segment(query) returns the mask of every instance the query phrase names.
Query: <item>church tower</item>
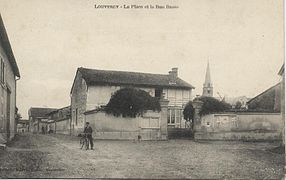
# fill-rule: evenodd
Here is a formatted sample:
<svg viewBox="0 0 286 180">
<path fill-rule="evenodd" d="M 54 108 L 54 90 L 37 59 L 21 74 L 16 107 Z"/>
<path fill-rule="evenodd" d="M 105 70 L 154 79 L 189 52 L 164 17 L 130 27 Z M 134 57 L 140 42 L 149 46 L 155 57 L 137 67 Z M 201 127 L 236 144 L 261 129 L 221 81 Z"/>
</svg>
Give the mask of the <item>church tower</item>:
<svg viewBox="0 0 286 180">
<path fill-rule="evenodd" d="M 206 96 L 213 97 L 213 85 L 212 85 L 210 73 L 209 63 L 208 61 L 207 67 L 205 79 L 205 81 L 203 85 L 203 92 L 202 96 Z"/>
</svg>

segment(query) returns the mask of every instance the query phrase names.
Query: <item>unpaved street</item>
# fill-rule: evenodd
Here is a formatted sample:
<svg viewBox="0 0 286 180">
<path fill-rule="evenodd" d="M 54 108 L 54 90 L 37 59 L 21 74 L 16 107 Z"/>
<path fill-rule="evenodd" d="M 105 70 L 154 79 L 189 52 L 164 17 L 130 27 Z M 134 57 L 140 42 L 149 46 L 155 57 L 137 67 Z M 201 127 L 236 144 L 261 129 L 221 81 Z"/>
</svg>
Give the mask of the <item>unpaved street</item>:
<svg viewBox="0 0 286 180">
<path fill-rule="evenodd" d="M 95 151 L 87 151 L 79 149 L 78 138 L 60 135 L 36 135 L 28 134 L 26 135 L 19 135 L 9 146 L 6 151 L 0 151 L 0 178 L 26 178 L 30 177 L 37 178 L 56 178 L 68 177 L 73 178 L 82 177 L 137 178 L 225 178 L 264 178 L 268 179 L 273 178 L 277 179 L 283 177 L 284 155 L 268 151 L 278 145 L 274 143 L 212 142 L 196 142 L 188 140 L 152 141 L 139 143 L 130 141 L 95 141 Z"/>
</svg>

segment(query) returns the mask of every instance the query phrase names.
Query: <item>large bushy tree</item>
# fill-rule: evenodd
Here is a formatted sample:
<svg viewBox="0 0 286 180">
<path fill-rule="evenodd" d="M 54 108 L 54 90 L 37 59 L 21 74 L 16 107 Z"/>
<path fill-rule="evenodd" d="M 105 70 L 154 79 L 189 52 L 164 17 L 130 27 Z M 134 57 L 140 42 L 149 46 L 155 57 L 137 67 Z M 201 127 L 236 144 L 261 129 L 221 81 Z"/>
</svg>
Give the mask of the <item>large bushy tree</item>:
<svg viewBox="0 0 286 180">
<path fill-rule="evenodd" d="M 138 89 L 132 88 L 124 88 L 115 92 L 113 96 L 111 98 L 105 109 L 108 114 L 113 114 L 114 116 L 118 116 L 122 115 L 124 117 L 135 117 L 142 114 L 143 112 L 147 110 L 160 111 L 161 109 L 160 104 L 158 99 L 149 95 L 146 91 Z"/>
<path fill-rule="evenodd" d="M 191 101 L 189 101 L 186 105 L 183 111 L 183 115 L 185 120 L 187 121 L 191 121 L 193 119 L 194 115 L 194 109 Z"/>
</svg>

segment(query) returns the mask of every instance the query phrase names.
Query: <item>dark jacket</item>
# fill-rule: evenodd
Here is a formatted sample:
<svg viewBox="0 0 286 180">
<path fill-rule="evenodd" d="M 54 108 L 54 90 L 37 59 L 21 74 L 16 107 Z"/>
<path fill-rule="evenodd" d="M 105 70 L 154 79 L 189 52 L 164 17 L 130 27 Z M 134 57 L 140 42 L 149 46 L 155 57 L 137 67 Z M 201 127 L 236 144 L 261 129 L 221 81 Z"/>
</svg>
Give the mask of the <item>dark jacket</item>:
<svg viewBox="0 0 286 180">
<path fill-rule="evenodd" d="M 93 131 L 91 127 L 89 126 L 90 127 L 85 127 L 84 132 L 85 133 L 89 135 L 91 135 Z"/>
</svg>

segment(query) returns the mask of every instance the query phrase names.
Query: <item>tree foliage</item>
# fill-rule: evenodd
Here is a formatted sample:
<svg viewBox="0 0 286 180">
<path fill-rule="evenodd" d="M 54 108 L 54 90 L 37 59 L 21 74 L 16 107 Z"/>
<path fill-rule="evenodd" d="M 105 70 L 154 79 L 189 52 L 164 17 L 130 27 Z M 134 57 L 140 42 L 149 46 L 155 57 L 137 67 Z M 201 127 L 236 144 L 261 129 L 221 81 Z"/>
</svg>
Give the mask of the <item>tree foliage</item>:
<svg viewBox="0 0 286 180">
<path fill-rule="evenodd" d="M 135 117 L 139 115 L 143 114 L 143 112 L 147 110 L 160 111 L 161 109 L 160 104 L 158 99 L 149 95 L 148 93 L 143 90 L 131 88 L 124 88 L 115 92 L 112 96 L 110 100 L 105 109 L 108 114 L 113 114 L 114 116 L 118 116 L 122 115 L 124 117 Z"/>
<path fill-rule="evenodd" d="M 189 101 L 186 105 L 183 111 L 183 115 L 185 120 L 188 121 L 189 121 L 193 120 L 194 114 L 194 109 L 191 101 Z"/>
<path fill-rule="evenodd" d="M 235 109 L 241 109 L 242 107 L 242 103 L 239 101 L 237 101 L 235 105 Z"/>
<path fill-rule="evenodd" d="M 212 97 L 202 96 L 197 99 L 203 102 L 202 108 L 200 112 L 200 115 L 204 115 L 213 113 L 222 112 L 223 112 L 227 110 L 231 109 L 231 105 L 223 101 L 220 101 Z"/>
</svg>

